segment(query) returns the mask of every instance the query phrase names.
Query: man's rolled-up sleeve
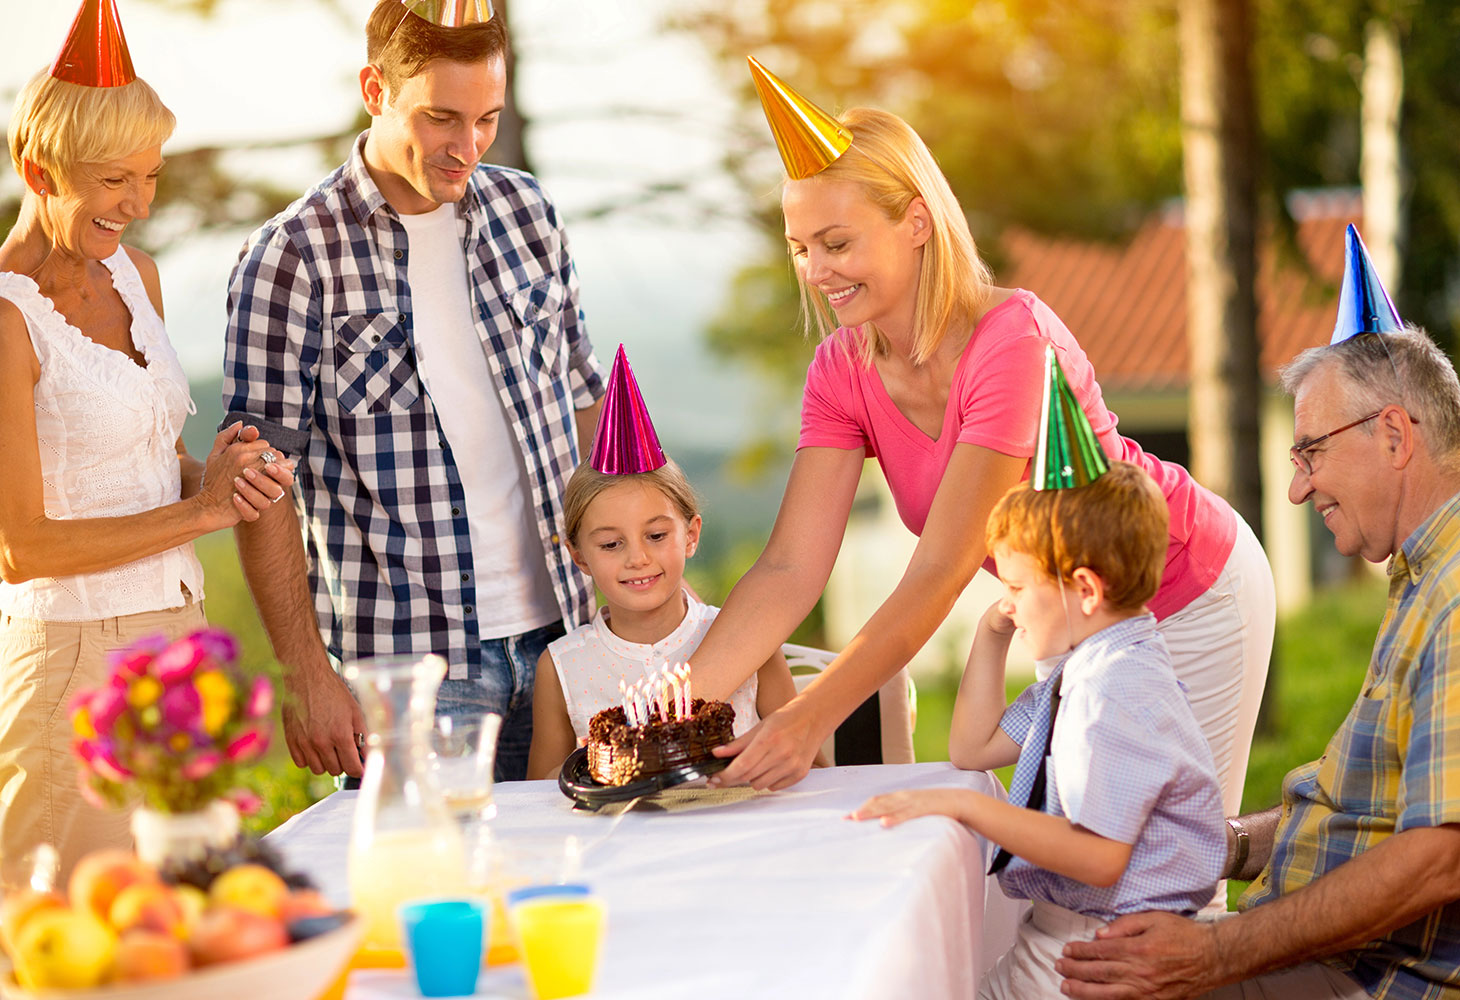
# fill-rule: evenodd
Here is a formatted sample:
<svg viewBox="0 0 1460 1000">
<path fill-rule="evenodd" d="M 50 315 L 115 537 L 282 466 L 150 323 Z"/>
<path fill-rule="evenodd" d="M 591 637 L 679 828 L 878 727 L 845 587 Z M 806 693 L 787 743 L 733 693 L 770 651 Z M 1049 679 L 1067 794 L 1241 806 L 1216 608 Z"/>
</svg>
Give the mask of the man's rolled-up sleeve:
<svg viewBox="0 0 1460 1000">
<path fill-rule="evenodd" d="M 221 427 L 240 420 L 259 429 L 262 436 L 287 454 L 297 456 L 304 451 L 311 435 L 312 416 L 310 406 L 319 361 L 321 340 L 320 302 L 307 263 L 286 234 L 278 230 L 254 236 L 245 247 L 230 279 L 222 396 L 226 415 Z"/>
</svg>

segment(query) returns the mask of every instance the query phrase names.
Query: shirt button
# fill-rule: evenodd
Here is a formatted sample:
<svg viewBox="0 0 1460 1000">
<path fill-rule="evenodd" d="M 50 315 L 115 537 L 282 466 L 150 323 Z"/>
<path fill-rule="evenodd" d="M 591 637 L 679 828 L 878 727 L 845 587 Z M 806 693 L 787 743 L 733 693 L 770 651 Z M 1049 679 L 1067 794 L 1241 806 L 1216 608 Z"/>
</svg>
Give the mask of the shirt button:
<svg viewBox="0 0 1460 1000">
<path fill-rule="evenodd" d="M 469 574 L 464 572 L 461 575 L 461 581 L 465 582 L 469 581 Z"/>
<path fill-rule="evenodd" d="M 397 260 L 401 260 L 404 255 L 403 251 L 397 249 L 394 253 L 394 258 Z"/>
<path fill-rule="evenodd" d="M 451 509 L 452 516 L 460 516 L 461 512 L 459 507 L 453 506 Z"/>
<path fill-rule="evenodd" d="M 467 615 L 472 614 L 474 609 L 472 605 L 465 605 L 464 610 Z"/>
<path fill-rule="evenodd" d="M 554 544 L 558 544 L 560 541 L 560 536 L 555 533 L 551 536 L 551 540 Z"/>
</svg>

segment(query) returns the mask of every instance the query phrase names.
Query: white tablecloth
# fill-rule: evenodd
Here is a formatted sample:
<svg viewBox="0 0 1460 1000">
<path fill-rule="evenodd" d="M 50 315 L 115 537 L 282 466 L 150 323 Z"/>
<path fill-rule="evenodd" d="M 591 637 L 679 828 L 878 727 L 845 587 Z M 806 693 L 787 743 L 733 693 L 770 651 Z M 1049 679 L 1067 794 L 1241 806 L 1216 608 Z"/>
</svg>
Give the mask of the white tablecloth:
<svg viewBox="0 0 1460 1000">
<path fill-rule="evenodd" d="M 930 763 L 820 769 L 786 792 L 691 812 L 631 812 L 619 818 L 574 812 L 553 781 L 499 784 L 494 831 L 503 838 L 548 842 L 576 833 L 584 847 L 580 876 L 606 901 L 609 919 L 594 997 L 674 1000 L 757 997 L 970 999 L 985 968 L 1011 944 L 1020 906 L 1003 898 L 994 879 L 985 877 L 987 844 L 960 824 L 940 817 L 918 819 L 889 830 L 843 818 L 870 795 L 906 787 L 963 786 L 1003 797 L 1002 787 L 992 775 Z M 346 854 L 355 793 L 339 791 L 269 835 L 293 867 L 309 872 L 333 900 L 347 903 Z M 417 996 L 407 972 L 362 970 L 350 977 L 350 1000 Z M 484 969 L 478 996 L 519 998 L 529 996 L 518 966 Z"/>
</svg>

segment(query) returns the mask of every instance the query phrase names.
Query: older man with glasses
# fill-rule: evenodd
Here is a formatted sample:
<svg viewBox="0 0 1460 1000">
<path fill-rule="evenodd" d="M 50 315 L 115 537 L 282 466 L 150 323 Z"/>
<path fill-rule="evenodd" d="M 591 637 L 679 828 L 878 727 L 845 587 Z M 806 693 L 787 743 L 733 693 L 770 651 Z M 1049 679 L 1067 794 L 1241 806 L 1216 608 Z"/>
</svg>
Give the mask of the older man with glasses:
<svg viewBox="0 0 1460 1000">
<path fill-rule="evenodd" d="M 1069 944 L 1058 967 L 1072 997 L 1431 998 L 1455 996 L 1460 988 L 1460 713 L 1460 398 L 1460 383 L 1449 360 L 1421 330 L 1401 328 L 1395 314 L 1385 326 L 1367 324 L 1352 336 L 1301 354 L 1282 371 L 1284 388 L 1295 396 L 1294 472 L 1288 495 L 1293 504 L 1313 503 L 1342 553 L 1389 563 L 1389 599 L 1362 692 L 1321 758 L 1287 774 L 1280 808 L 1229 820 L 1229 878 L 1255 879 L 1234 913 L 1207 924 L 1159 914 L 1127 915 L 1101 929 L 1094 941 Z"/>
</svg>

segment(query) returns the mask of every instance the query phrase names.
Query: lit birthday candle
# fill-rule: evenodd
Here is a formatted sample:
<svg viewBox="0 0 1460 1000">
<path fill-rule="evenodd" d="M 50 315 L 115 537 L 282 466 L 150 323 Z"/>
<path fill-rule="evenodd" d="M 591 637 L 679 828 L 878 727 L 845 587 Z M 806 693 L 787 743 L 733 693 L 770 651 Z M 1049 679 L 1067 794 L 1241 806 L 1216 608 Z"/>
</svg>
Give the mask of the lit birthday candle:
<svg viewBox="0 0 1460 1000">
<path fill-rule="evenodd" d="M 676 717 L 683 717 L 680 700 L 681 695 L 679 678 L 677 672 L 666 664 L 662 670 L 662 683 L 666 696 L 666 706 L 672 709 L 672 714 Z"/>
<path fill-rule="evenodd" d="M 682 694 L 685 716 L 688 717 L 693 711 L 693 703 L 691 689 L 691 672 L 689 663 L 683 663 L 677 669 L 681 676 L 682 684 Z"/>
</svg>

